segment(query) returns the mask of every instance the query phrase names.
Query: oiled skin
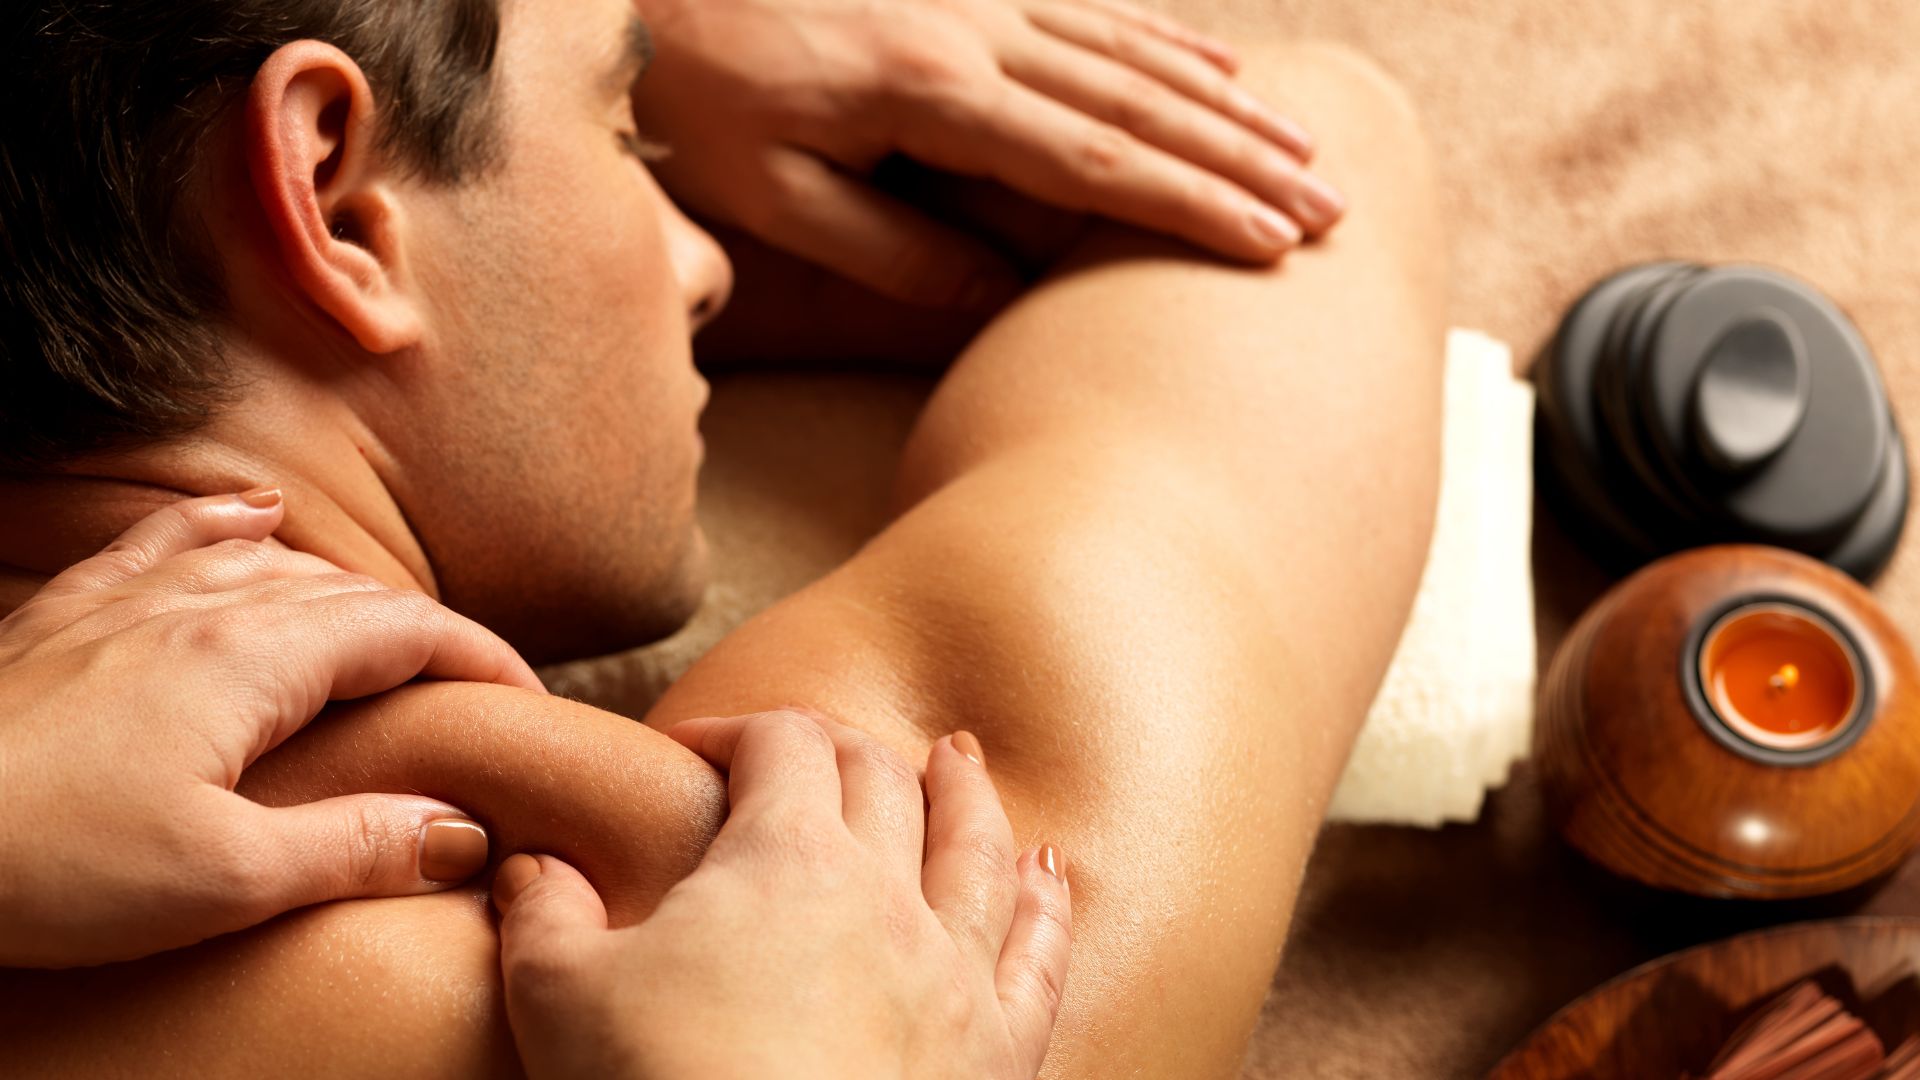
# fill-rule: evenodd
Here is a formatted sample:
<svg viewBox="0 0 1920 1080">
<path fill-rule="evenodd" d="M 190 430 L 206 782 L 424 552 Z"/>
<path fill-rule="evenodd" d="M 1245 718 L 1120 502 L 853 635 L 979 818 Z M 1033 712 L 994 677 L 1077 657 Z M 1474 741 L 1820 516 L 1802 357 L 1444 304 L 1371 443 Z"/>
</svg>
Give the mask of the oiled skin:
<svg viewBox="0 0 1920 1080">
<path fill-rule="evenodd" d="M 1224 268 L 1166 241 L 1103 227 L 1063 269 L 999 319 L 962 357 L 923 417 L 901 468 L 902 517 L 843 568 L 740 628 L 697 665 L 647 718 L 650 725 L 798 703 L 855 724 L 916 760 L 939 735 L 963 726 L 979 735 L 1022 846 L 1052 840 L 1071 857 L 1077 940 L 1047 1077 L 1233 1076 L 1282 945 L 1298 882 L 1331 789 L 1403 625 L 1427 548 L 1437 476 L 1443 278 L 1424 148 L 1405 102 L 1372 68 L 1336 50 L 1252 49 L 1246 79 L 1308 125 L 1324 146 L 1315 167 L 1350 195 L 1355 209 L 1333 238 L 1270 272 Z M 25 1073 L 476 1075 L 515 1069 L 500 1007 L 491 923 L 479 893 L 336 904 L 178 955 L 76 975 L 0 978 L 0 1042 Z M 547 849 L 573 860 L 603 889 L 616 922 L 632 921 L 692 862 L 724 812 L 724 790 L 712 771 L 653 730 L 573 704 L 484 687 L 424 686 L 338 713 L 255 768 L 244 790 L 273 802 L 359 790 L 419 790 L 468 808 L 491 827 L 498 850 Z"/>
</svg>

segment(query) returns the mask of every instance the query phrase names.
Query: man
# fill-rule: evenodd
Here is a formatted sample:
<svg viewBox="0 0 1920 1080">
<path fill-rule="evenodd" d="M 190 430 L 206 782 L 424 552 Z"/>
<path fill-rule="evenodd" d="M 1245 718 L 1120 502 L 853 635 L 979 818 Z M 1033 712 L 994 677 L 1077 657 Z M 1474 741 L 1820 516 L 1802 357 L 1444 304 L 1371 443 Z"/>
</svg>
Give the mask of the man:
<svg viewBox="0 0 1920 1080">
<path fill-rule="evenodd" d="M 1046 1075 L 1217 1075 L 1234 1069 L 1273 967 L 1321 809 L 1394 645 L 1420 571 L 1433 499 L 1441 287 L 1423 152 L 1404 102 L 1366 66 L 1326 49 L 1256 55 L 1246 76 L 1316 119 L 1325 166 L 1360 206 L 1334 239 L 1273 271 L 1219 267 L 1164 241 L 1103 227 L 967 349 L 921 420 L 900 469 L 900 518 L 843 568 L 741 628 L 687 675 L 640 725 L 505 687 L 430 683 L 339 711 L 249 771 L 240 790 L 272 804 L 360 791 L 417 791 L 463 808 L 487 825 L 496 851 L 546 850 L 581 868 L 617 923 L 635 921 L 696 863 L 727 809 L 720 777 L 658 730 L 687 718 L 799 704 L 856 725 L 913 761 L 960 726 L 979 735 L 1016 835 L 977 837 L 978 858 L 1003 863 L 1042 834 L 1072 853 L 1076 953 Z M 97 85 L 205 79 L 229 92 L 161 110 L 163 174 L 185 182 L 108 215 L 119 180 L 15 164 L 35 193 L 9 203 L 8 244 L 29 275 L 8 311 L 10 455 L 17 463 L 0 548 L 19 593 L 90 551 L 148 509 L 188 494 L 276 483 L 287 493 L 286 545 L 441 599 L 539 659 L 606 650 L 670 630 L 693 608 L 704 555 L 691 510 L 702 388 L 686 340 L 729 291 L 721 252 L 666 201 L 638 161 L 627 87 L 640 63 L 623 0 L 522 0 L 500 6 L 498 44 L 460 15 L 395 26 L 343 48 L 301 35 L 243 71 L 190 71 L 191 52 L 131 61 L 140 41 L 103 42 Z M 512 1071 L 490 917 L 472 892 L 326 905 L 202 947 L 134 965 L 56 976 L 7 976 L 1 1035 L 28 1069 L 424 1074 Z M 143 357 L 134 373 L 181 372 L 170 398 L 95 379 L 84 360 L 101 348 Z M 119 260 L 201 267 L 158 295 L 116 270 Z M 422 40 L 436 65 L 377 88 L 367 71 Z M 988 889 L 972 909 L 981 934 L 1006 925 L 1010 896 Z M 145 421 L 90 426 L 74 387 Z M 95 286 L 75 292 L 61 237 L 78 236 Z M 59 129 L 74 118 L 27 109 L 16 123 Z M 44 235 L 27 230 L 22 204 L 45 211 Z M 39 342 L 39 368 L 16 359 L 25 340 Z"/>
</svg>

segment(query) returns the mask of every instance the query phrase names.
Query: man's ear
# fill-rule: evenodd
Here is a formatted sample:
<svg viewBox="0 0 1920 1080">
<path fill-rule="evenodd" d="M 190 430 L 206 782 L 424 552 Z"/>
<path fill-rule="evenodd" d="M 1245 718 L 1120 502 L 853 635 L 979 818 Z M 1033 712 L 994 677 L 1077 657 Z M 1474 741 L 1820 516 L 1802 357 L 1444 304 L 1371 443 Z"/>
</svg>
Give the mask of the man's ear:
<svg viewBox="0 0 1920 1080">
<path fill-rule="evenodd" d="M 279 259 L 297 289 L 372 354 L 386 355 L 416 344 L 422 335 L 421 314 L 403 286 L 407 279 L 400 206 L 392 185 L 394 174 L 379 156 L 373 93 L 359 65 L 334 46 L 308 39 L 278 49 L 257 73 L 245 105 L 246 154 L 253 195 L 268 221 Z"/>
</svg>

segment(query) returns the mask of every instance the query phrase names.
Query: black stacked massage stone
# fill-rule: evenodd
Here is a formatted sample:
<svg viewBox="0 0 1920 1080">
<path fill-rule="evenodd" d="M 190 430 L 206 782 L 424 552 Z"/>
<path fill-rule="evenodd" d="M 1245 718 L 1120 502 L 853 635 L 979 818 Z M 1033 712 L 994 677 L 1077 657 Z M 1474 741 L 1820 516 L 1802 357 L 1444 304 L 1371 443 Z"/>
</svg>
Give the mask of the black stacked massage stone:
<svg viewBox="0 0 1920 1080">
<path fill-rule="evenodd" d="M 1853 324 L 1832 302 L 1804 282 L 1765 268 L 1666 262 L 1628 268 L 1600 282 L 1571 309 L 1534 371 L 1539 391 L 1535 472 L 1544 497 L 1578 540 L 1608 567 L 1621 574 L 1667 553 L 1714 543 L 1762 543 L 1803 551 L 1869 584 L 1890 560 L 1903 526 L 1909 491 L 1904 445 L 1869 348 Z"/>
</svg>

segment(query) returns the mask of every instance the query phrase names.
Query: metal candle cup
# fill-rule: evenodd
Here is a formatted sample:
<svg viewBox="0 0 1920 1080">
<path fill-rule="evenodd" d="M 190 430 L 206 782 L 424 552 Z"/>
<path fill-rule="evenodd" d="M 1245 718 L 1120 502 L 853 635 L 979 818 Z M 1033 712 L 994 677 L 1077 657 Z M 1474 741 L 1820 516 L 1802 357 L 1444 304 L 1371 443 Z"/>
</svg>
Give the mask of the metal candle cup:
<svg viewBox="0 0 1920 1080">
<path fill-rule="evenodd" d="M 1785 598 L 1753 598 L 1737 602 L 1706 619 L 1683 655 L 1683 679 L 1690 679 L 1688 700 L 1702 726 L 1728 749 L 1751 759 L 1778 765 L 1811 764 L 1846 749 L 1870 721 L 1873 696 L 1871 676 L 1849 634 L 1829 616 L 1799 601 Z"/>
</svg>

